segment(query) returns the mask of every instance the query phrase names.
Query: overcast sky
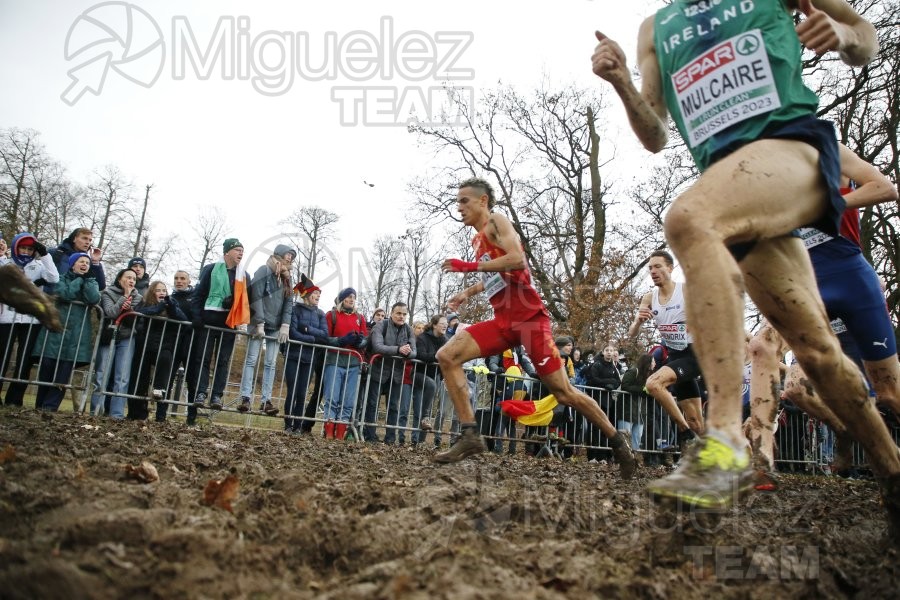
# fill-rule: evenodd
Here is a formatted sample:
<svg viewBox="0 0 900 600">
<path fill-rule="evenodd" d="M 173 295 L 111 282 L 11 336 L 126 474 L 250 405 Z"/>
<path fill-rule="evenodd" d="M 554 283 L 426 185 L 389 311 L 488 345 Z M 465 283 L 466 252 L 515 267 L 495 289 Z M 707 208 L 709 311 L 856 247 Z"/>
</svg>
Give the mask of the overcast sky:
<svg viewBox="0 0 900 600">
<path fill-rule="evenodd" d="M 601 85 L 589 69 L 596 28 L 621 41 L 632 64 L 637 26 L 661 1 L 560 0 L 549 4 L 461 0 L 449 3 L 347 1 L 338 3 L 271 1 L 202 2 L 143 0 L 130 5 L 122 2 L 0 0 L 0 76 L 6 90 L 0 97 L 0 126 L 38 129 L 49 153 L 67 166 L 74 181 L 87 181 L 93 169 L 112 162 L 133 178 L 138 189 L 153 183 L 153 235 L 174 231 L 187 237 L 198 205 L 220 205 L 246 247 L 275 244 L 278 220 L 300 206 L 319 205 L 340 214 L 338 251 L 343 261 L 352 248 L 366 248 L 378 233 L 402 233 L 410 201 L 405 185 L 427 167 L 429 158 L 403 126 L 389 125 L 407 116 L 391 114 L 392 99 L 413 101 L 429 88 L 442 86 L 441 66 L 460 78 L 456 84 L 482 90 L 501 81 L 528 90 L 546 73 L 553 81 L 589 86 Z M 234 40 L 234 51 L 205 59 L 197 54 Z M 630 135 L 619 143 L 627 151 L 638 146 Z M 412 60 L 419 55 L 434 56 L 441 65 Z M 610 118 L 622 120 L 624 114 L 617 105 Z M 346 280 L 324 290 L 328 298 Z M 282 66 L 283 47 L 294 50 Z"/>
</svg>

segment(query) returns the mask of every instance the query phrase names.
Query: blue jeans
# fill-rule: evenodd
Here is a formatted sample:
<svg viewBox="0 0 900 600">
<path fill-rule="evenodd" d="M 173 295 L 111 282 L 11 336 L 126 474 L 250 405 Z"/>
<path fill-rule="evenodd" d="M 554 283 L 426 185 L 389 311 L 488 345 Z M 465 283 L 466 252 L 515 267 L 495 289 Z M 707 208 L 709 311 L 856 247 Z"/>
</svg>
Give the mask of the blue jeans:
<svg viewBox="0 0 900 600">
<path fill-rule="evenodd" d="M 98 349 L 95 376 L 95 389 L 91 398 L 91 414 L 100 414 L 104 404 L 105 391 L 110 387 L 107 381 L 109 371 L 114 363 L 114 376 L 111 391 L 115 394 L 120 394 L 127 393 L 132 361 L 135 349 L 133 342 L 129 337 L 115 342 L 111 353 L 109 344 L 101 345 Z M 109 416 L 115 419 L 123 419 L 125 415 L 126 398 L 118 395 L 113 395 L 110 400 L 110 412 Z"/>
<path fill-rule="evenodd" d="M 621 420 L 617 422 L 617 429 L 620 431 L 630 432 L 631 434 L 632 448 L 636 450 L 640 448 L 640 444 L 644 428 L 644 424 L 639 422 L 630 422 Z"/>
<path fill-rule="evenodd" d="M 357 396 L 357 388 L 359 380 L 359 365 L 349 365 L 327 364 L 324 369 L 323 394 L 325 419 L 333 421 L 350 422 L 352 418 Z"/>
<path fill-rule="evenodd" d="M 243 368 L 240 390 L 241 397 L 251 398 L 255 381 L 255 370 L 262 344 L 265 340 L 265 356 L 261 394 L 261 401 L 265 402 L 270 400 L 275 377 L 276 363 L 280 345 L 275 338 L 259 338 L 249 337 L 246 356 Z"/>
<path fill-rule="evenodd" d="M 363 428 L 363 437 L 365 441 L 377 441 L 376 426 L 378 409 L 382 392 L 388 396 L 387 400 L 386 427 L 385 431 L 384 442 L 388 444 L 393 444 L 396 437 L 396 427 L 398 420 L 398 406 L 401 393 L 402 383 L 397 382 L 390 378 L 382 382 L 377 381 L 374 376 L 370 383 L 365 408 L 365 424 Z"/>
</svg>

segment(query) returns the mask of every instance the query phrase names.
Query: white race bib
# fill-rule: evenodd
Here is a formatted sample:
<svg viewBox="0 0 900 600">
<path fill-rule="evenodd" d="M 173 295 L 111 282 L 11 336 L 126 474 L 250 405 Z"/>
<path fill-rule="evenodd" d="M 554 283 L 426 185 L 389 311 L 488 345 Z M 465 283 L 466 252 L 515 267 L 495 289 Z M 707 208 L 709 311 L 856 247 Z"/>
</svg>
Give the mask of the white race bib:
<svg viewBox="0 0 900 600">
<path fill-rule="evenodd" d="M 662 340 L 665 346 L 673 350 L 683 350 L 687 348 L 689 344 L 687 329 L 686 324 L 658 324 L 658 329 Z"/>
<path fill-rule="evenodd" d="M 771 67 L 760 29 L 755 29 L 735 36 L 716 45 L 673 74 L 671 78 L 689 144 L 692 149 L 714 135 L 741 121 L 776 110 L 781 105 Z"/>
<path fill-rule="evenodd" d="M 834 239 L 831 235 L 825 233 L 815 228 L 808 227 L 798 228 L 798 231 L 800 238 L 803 242 L 806 249 L 808 250 L 814 247 Z"/>
<path fill-rule="evenodd" d="M 482 272 L 482 281 L 485 293 L 489 299 L 507 287 L 507 282 L 501 277 L 501 273 L 497 272 Z M 485 254 L 480 257 L 480 262 L 486 262 L 491 260 L 491 257 L 487 254 Z"/>
</svg>

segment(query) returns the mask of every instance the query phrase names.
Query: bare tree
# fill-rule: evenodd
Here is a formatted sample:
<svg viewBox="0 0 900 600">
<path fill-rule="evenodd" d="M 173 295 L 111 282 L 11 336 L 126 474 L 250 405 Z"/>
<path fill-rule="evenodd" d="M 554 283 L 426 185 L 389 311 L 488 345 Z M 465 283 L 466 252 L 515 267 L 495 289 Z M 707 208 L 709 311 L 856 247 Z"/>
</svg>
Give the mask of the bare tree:
<svg viewBox="0 0 900 600">
<path fill-rule="evenodd" d="M 428 279 L 435 273 L 437 264 L 435 257 L 430 253 L 430 241 L 427 228 L 423 227 L 410 228 L 401 236 L 404 289 L 410 317 L 417 316 L 417 308 L 419 304 L 420 295 L 426 288 Z"/>
<path fill-rule="evenodd" d="M 298 208 L 288 217 L 280 223 L 293 229 L 287 234 L 298 251 L 298 256 L 304 260 L 297 260 L 295 267 L 297 271 L 295 279 L 299 280 L 299 274 L 304 273 L 315 282 L 315 266 L 324 260 L 322 252 L 323 247 L 327 242 L 336 241 L 336 231 L 334 226 L 340 218 L 337 214 L 317 206 Z"/>
<path fill-rule="evenodd" d="M 387 303 L 396 298 L 400 285 L 399 266 L 402 247 L 399 239 L 389 236 L 380 236 L 374 240 L 366 261 L 369 269 L 369 281 L 364 289 L 359 289 L 361 310 L 366 313 L 378 307 L 387 308 Z"/>
<path fill-rule="evenodd" d="M 215 247 L 221 243 L 228 228 L 227 216 L 217 207 L 204 206 L 198 208 L 198 213 L 193 230 L 196 235 L 197 242 L 188 253 L 189 257 L 197 266 L 196 276 L 214 254 Z"/>
<path fill-rule="evenodd" d="M 605 106 L 602 96 L 570 86 L 552 90 L 546 85 L 525 95 L 507 87 L 487 92 L 475 109 L 463 95 L 453 98 L 455 111 L 463 120 L 463 127 L 439 126 L 415 126 L 410 129 L 450 161 L 452 166 L 414 182 L 410 187 L 426 220 L 441 216 L 453 218 L 457 183 L 473 175 L 485 176 L 496 187 L 498 208 L 508 215 L 520 239 L 534 279 L 548 309 L 559 328 L 580 337 L 594 334 L 591 326 L 603 312 L 618 311 L 620 296 L 627 291 L 633 269 L 619 268 L 631 258 L 608 240 L 609 230 L 607 212 L 615 203 L 608 184 L 601 177 L 599 120 L 596 111 Z"/>
<path fill-rule="evenodd" d="M 11 233 L 22 231 L 25 204 L 27 198 L 32 170 L 40 167 L 46 159 L 45 150 L 39 140 L 39 135 L 35 130 L 13 128 L 0 131 L 0 205 L 0 226 Z"/>
<path fill-rule="evenodd" d="M 133 183 L 114 164 L 109 164 L 95 171 L 92 181 L 87 186 L 87 199 L 90 205 L 91 215 L 91 228 L 95 235 L 95 244 L 103 249 L 107 261 L 113 263 L 124 263 L 131 255 L 132 245 L 130 244 L 133 221 L 129 222 L 132 216 L 132 197 Z"/>
<path fill-rule="evenodd" d="M 145 186 L 145 194 L 138 224 L 136 229 L 136 233 L 133 251 L 133 256 L 140 256 L 146 253 L 146 245 L 147 237 L 145 234 L 147 209 L 149 204 L 150 194 L 153 184 L 149 184 Z"/>
</svg>

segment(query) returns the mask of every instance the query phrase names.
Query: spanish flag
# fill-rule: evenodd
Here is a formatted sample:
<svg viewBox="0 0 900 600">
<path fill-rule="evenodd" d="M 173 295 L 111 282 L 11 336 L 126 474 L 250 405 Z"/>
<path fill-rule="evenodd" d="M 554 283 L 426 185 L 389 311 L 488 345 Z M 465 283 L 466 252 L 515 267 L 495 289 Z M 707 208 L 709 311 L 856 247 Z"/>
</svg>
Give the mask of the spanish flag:
<svg viewBox="0 0 900 600">
<path fill-rule="evenodd" d="M 544 426 L 549 425 L 553 417 L 553 410 L 558 404 L 556 398 L 551 394 L 537 401 L 517 400 L 505 400 L 498 403 L 503 412 L 523 425 L 532 426 Z"/>
<path fill-rule="evenodd" d="M 240 325 L 246 325 L 250 323 L 251 314 L 250 310 L 248 293 L 246 285 L 245 264 L 243 260 L 236 266 L 233 295 L 234 300 L 226 321 L 226 325 L 232 329 L 236 328 Z"/>
</svg>

